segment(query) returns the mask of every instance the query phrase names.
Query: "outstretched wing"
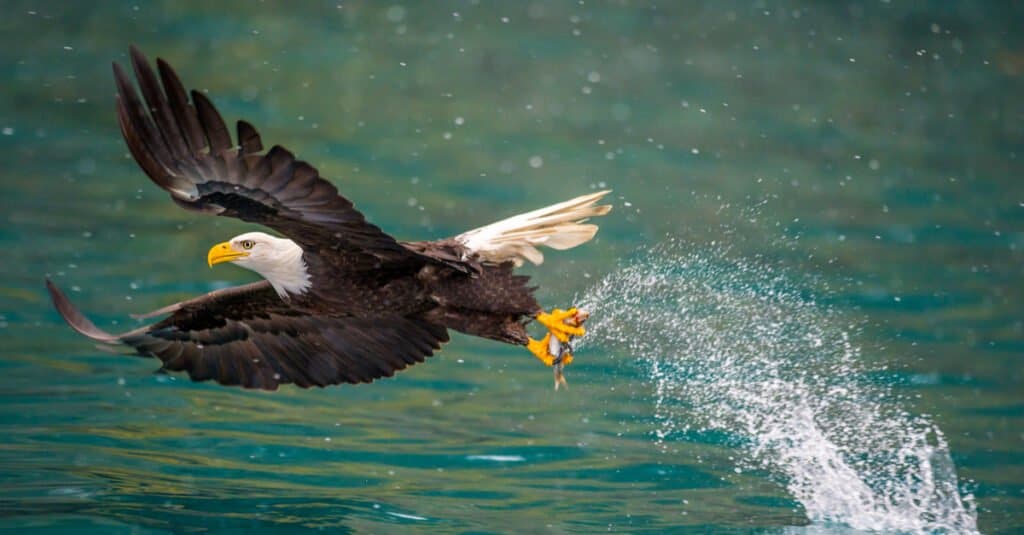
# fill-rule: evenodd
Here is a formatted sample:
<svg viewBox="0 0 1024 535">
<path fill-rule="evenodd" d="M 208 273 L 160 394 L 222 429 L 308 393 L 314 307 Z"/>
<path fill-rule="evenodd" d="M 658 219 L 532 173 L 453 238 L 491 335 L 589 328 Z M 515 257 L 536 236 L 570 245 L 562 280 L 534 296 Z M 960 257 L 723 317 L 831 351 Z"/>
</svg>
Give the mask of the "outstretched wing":
<svg viewBox="0 0 1024 535">
<path fill-rule="evenodd" d="M 162 321 L 117 336 L 100 330 L 74 307 L 63 293 L 48 279 L 47 287 L 56 308 L 73 329 L 104 344 L 122 343 L 132 347 L 141 355 L 152 356 L 162 360 L 162 369 L 187 372 L 193 381 L 213 380 L 225 385 L 240 385 L 246 388 L 274 390 L 281 384 L 292 383 L 303 388 L 344 383 L 364 383 L 393 374 L 432 355 L 449 337 L 444 327 L 417 319 L 397 317 L 375 319 L 308 315 L 295 310 L 282 301 L 266 281 L 220 290 L 155 311 L 171 315 Z"/>
<path fill-rule="evenodd" d="M 118 63 L 113 66 L 118 91 L 117 108 L 121 130 L 133 157 L 152 180 L 169 193 L 174 201 L 187 209 L 233 217 L 267 226 L 282 233 L 311 253 L 315 253 L 327 243 L 338 250 L 350 268 L 374 268 L 383 261 L 400 261 L 419 256 L 367 221 L 362 214 L 308 163 L 296 160 L 292 153 L 277 144 L 264 154 L 262 140 L 254 127 L 245 121 L 237 122 L 237 142 L 233 142 L 224 120 L 207 97 L 193 89 L 190 101 L 175 71 L 161 59 L 157 60 L 159 80 L 146 58 L 137 48 L 130 47 L 131 62 L 144 99 L 139 98 L 129 78 Z"/>
</svg>

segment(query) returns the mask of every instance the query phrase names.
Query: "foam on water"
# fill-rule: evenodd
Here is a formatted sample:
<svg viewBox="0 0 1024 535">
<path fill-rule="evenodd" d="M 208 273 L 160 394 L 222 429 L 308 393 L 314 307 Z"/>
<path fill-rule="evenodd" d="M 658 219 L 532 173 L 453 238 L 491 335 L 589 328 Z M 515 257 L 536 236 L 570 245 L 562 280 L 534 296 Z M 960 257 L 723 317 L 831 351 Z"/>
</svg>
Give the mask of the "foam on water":
<svg viewBox="0 0 1024 535">
<path fill-rule="evenodd" d="M 841 524 L 855 529 L 926 533 L 977 533 L 974 497 L 961 491 L 943 433 L 927 417 L 911 415 L 890 388 L 866 377 L 869 370 L 851 336 L 857 330 L 837 313 L 807 297 L 778 269 L 730 258 L 719 250 L 687 251 L 683 245 L 669 244 L 642 252 L 631 262 L 603 279 L 580 300 L 593 313 L 583 342 L 640 362 L 652 387 L 659 424 L 656 437 L 660 445 L 691 429 L 724 431 L 737 438 L 747 455 L 739 468 L 756 467 L 770 471 L 802 505 L 812 524 Z"/>
<path fill-rule="evenodd" d="M 525 462 L 526 458 L 520 455 L 470 455 L 465 458 L 472 461 L 488 461 L 505 463 L 506 462 Z"/>
</svg>

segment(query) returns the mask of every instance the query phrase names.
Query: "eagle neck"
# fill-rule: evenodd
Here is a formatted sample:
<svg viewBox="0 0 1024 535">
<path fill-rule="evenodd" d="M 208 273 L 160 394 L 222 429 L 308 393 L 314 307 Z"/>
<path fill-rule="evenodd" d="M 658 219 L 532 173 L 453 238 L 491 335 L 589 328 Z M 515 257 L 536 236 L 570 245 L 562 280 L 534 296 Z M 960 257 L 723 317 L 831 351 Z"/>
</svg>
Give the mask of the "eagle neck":
<svg viewBox="0 0 1024 535">
<path fill-rule="evenodd" d="M 291 296 L 305 294 L 313 284 L 304 258 L 302 248 L 290 240 L 281 240 L 288 243 L 281 244 L 272 264 L 264 267 L 260 273 L 273 287 L 282 299 L 289 300 Z"/>
</svg>

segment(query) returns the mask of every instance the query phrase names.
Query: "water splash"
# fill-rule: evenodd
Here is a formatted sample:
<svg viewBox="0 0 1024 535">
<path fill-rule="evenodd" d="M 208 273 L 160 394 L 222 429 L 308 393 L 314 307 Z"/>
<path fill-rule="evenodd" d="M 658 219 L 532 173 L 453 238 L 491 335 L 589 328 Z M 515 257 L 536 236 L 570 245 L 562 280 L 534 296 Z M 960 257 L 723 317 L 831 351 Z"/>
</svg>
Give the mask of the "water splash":
<svg viewBox="0 0 1024 535">
<path fill-rule="evenodd" d="M 675 243 L 641 252 L 636 259 L 600 281 L 581 300 L 582 305 L 596 311 L 581 342 L 640 360 L 652 385 L 658 422 L 657 440 L 661 443 L 693 428 L 723 431 L 742 438 L 749 464 L 772 472 L 802 505 L 813 524 L 842 524 L 856 529 L 925 533 L 977 533 L 974 497 L 961 492 L 946 441 L 941 432 L 927 417 L 908 414 L 890 388 L 869 379 L 860 349 L 850 340 L 857 327 L 845 324 L 839 314 L 802 295 L 780 270 L 732 258 L 725 251 L 689 251 Z"/>
</svg>

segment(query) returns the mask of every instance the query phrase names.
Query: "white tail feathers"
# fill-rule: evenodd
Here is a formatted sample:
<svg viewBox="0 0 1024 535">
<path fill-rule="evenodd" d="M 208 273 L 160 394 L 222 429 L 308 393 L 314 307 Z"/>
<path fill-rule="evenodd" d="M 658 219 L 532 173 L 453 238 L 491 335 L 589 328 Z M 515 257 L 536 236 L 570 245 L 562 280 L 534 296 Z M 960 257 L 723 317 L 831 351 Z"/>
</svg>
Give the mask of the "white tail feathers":
<svg viewBox="0 0 1024 535">
<path fill-rule="evenodd" d="M 520 214 L 458 235 L 454 238 L 484 260 L 498 263 L 512 261 L 517 267 L 527 260 L 535 264 L 541 264 L 545 256 L 536 248 L 541 245 L 560 250 L 568 249 L 586 242 L 593 238 L 598 229 L 597 225 L 584 223 L 587 218 L 606 214 L 612 209 L 612 205 L 594 205 L 611 190 L 606 190 L 582 196 L 560 203 L 526 213 Z"/>
</svg>

